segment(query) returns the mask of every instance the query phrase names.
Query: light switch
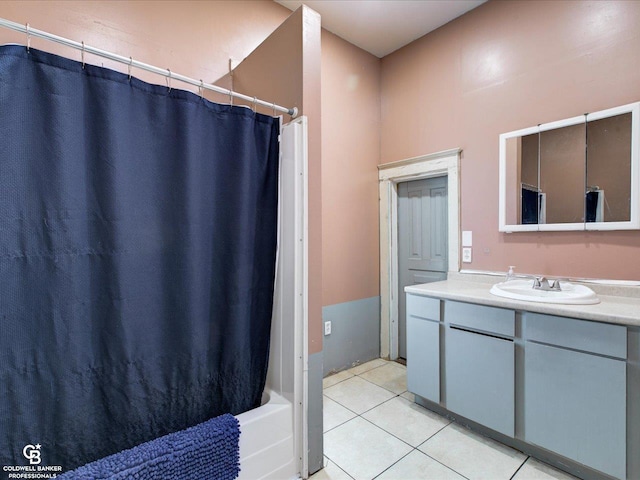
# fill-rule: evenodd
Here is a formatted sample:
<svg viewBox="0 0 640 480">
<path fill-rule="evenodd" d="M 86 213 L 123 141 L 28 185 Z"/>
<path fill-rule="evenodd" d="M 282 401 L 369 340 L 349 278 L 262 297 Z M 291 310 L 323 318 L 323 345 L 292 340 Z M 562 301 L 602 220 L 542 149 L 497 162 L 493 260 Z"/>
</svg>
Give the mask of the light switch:
<svg viewBox="0 0 640 480">
<path fill-rule="evenodd" d="M 462 261 L 465 263 L 471 263 L 472 261 L 472 248 L 468 247 L 466 247 L 462 249 Z"/>
<path fill-rule="evenodd" d="M 462 231 L 462 246 L 465 247 L 472 247 L 472 231 Z"/>
</svg>

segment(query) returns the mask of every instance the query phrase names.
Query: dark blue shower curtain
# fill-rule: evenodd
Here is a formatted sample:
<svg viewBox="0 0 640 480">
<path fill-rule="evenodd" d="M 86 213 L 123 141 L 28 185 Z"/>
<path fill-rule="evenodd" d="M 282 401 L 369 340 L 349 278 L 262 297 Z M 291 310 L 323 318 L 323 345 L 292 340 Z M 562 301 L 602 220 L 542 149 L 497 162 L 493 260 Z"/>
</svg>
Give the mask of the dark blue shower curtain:
<svg viewBox="0 0 640 480">
<path fill-rule="evenodd" d="M 41 445 L 41 465 L 62 465 L 64 471 L 170 432 L 178 431 L 225 412 L 235 414 L 258 406 L 266 378 L 276 249 L 279 120 L 241 108 L 214 104 L 188 92 L 145 83 L 129 76 L 16 45 L 0 47 L 0 465 L 30 465 L 22 452 L 25 445 Z"/>
</svg>

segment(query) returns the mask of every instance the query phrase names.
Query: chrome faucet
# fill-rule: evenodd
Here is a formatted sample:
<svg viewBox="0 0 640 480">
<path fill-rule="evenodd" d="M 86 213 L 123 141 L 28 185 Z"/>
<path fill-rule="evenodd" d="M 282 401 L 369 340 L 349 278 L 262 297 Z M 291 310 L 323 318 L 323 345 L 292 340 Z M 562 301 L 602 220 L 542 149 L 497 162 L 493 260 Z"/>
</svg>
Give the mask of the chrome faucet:
<svg viewBox="0 0 640 480">
<path fill-rule="evenodd" d="M 546 277 L 543 276 L 539 277 L 534 277 L 533 288 L 534 289 L 546 291 L 561 291 L 560 279 L 553 280 L 549 281 Z"/>
</svg>

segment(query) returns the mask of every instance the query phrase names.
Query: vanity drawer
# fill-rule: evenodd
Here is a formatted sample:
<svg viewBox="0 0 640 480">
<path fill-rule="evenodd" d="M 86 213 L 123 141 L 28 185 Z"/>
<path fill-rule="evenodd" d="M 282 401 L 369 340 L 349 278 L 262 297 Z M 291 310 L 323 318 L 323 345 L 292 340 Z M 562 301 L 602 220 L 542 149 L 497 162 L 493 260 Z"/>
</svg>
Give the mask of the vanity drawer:
<svg viewBox="0 0 640 480">
<path fill-rule="evenodd" d="M 515 337 L 515 312 L 512 310 L 473 304 L 451 301 L 445 301 L 445 320 L 448 324 L 500 335 L 508 337 Z"/>
<path fill-rule="evenodd" d="M 407 316 L 410 316 L 418 318 L 426 319 L 438 322 L 440 321 L 440 300 L 438 299 L 427 297 L 411 294 L 407 294 L 406 299 L 406 308 Z"/>
<path fill-rule="evenodd" d="M 626 424 L 627 414 L 626 361 L 545 345 L 527 342 L 524 352 L 524 439 L 529 443 L 543 447 L 620 479 L 626 479 L 627 428 Z"/>
<path fill-rule="evenodd" d="M 523 315 L 525 319 L 525 337 L 527 341 L 532 341 L 623 359 L 627 359 L 627 330 L 625 326 L 608 324 L 590 321 L 526 312 Z"/>
<path fill-rule="evenodd" d="M 444 384 L 446 408 L 467 418 L 513 438 L 515 431 L 515 349 L 513 341 L 483 334 L 446 327 L 445 332 L 445 380 Z"/>
</svg>

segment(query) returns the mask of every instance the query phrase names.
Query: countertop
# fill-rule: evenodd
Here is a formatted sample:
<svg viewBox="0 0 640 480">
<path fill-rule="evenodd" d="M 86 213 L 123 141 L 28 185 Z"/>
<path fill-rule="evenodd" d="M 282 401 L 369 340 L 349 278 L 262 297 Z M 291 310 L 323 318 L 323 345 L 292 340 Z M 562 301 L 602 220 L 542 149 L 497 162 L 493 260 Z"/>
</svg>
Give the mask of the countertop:
<svg viewBox="0 0 640 480">
<path fill-rule="evenodd" d="M 504 280 L 499 277 L 469 279 L 459 274 L 451 274 L 448 280 L 406 287 L 404 292 L 420 295 L 522 311 L 526 311 L 622 325 L 640 327 L 640 294 L 640 289 L 620 289 L 615 287 L 603 288 L 601 286 L 587 285 L 598 294 L 601 303 L 593 305 L 571 305 L 538 303 L 511 299 L 495 296 L 489 292 L 491 286 Z M 622 293 L 617 295 L 611 293 Z"/>
</svg>

